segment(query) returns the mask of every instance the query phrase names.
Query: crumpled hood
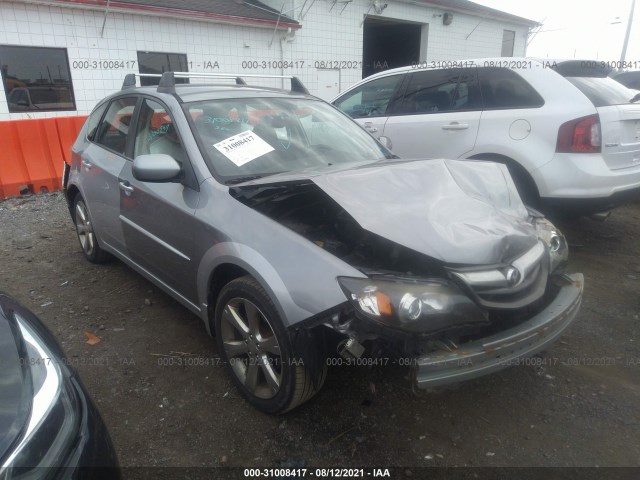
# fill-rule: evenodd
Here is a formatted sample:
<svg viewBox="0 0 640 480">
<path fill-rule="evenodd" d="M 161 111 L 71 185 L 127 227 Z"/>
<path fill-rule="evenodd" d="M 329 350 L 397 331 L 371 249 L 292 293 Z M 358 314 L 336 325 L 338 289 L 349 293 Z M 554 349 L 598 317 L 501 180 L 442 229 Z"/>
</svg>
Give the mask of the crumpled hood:
<svg viewBox="0 0 640 480">
<path fill-rule="evenodd" d="M 440 159 L 409 162 L 388 162 L 372 167 L 332 173 L 312 178 L 315 183 L 345 209 L 365 229 L 407 247 L 448 263 L 469 264 L 492 264 L 509 260 L 531 248 L 537 241 L 535 229 L 528 221 L 528 213 L 505 166 L 500 164 L 474 161 L 444 160 Z"/>
<path fill-rule="evenodd" d="M 369 164 L 363 167 L 302 174 L 285 174 L 286 180 L 304 177 L 312 181 L 351 215 L 364 229 L 411 249 L 447 263 L 474 265 L 508 262 L 533 247 L 537 241 L 536 229 L 529 221 L 529 216 L 505 165 L 482 161 L 434 159 L 413 161 L 394 160 Z M 277 175 L 251 183 L 270 183 L 268 179 L 282 181 L 284 177 Z"/>
</svg>

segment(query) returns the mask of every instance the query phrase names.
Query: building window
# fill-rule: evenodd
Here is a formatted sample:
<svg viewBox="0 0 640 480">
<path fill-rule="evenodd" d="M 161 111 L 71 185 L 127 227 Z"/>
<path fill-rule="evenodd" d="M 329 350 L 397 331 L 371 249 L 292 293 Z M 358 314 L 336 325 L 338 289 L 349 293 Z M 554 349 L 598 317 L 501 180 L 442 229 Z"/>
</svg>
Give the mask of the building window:
<svg viewBox="0 0 640 480">
<path fill-rule="evenodd" d="M 10 113 L 63 110 L 76 110 L 73 88 L 66 49 L 60 48 L 31 47 L 0 45 L 0 61 L 1 73 L 4 89 Z"/>
<path fill-rule="evenodd" d="M 503 33 L 502 45 L 501 54 L 502 57 L 512 57 L 514 53 L 515 31 L 508 30 L 504 30 Z"/>
<path fill-rule="evenodd" d="M 137 51 L 140 74 L 161 74 L 167 71 L 184 72 L 188 71 L 187 54 L 156 52 L 149 52 Z M 141 77 L 141 86 L 159 85 L 160 77 Z M 188 83 L 188 79 L 184 78 L 176 78 L 176 83 Z"/>
</svg>

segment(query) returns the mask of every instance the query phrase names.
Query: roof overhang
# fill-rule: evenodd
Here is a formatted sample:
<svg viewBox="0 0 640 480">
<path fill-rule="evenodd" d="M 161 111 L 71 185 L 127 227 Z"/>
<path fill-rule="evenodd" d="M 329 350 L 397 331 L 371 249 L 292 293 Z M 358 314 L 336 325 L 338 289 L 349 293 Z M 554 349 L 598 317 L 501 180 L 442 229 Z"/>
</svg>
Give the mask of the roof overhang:
<svg viewBox="0 0 640 480">
<path fill-rule="evenodd" d="M 488 7 L 483 6 L 467 0 L 458 0 L 454 2 L 447 0 L 396 0 L 400 2 L 427 7 L 437 8 L 446 11 L 459 12 L 478 17 L 486 18 L 513 24 L 522 25 L 531 28 L 540 27 L 540 23 L 526 18 L 517 16 L 512 14 Z"/>
<path fill-rule="evenodd" d="M 129 3 L 125 1 L 87 0 L 13 0 L 26 3 L 62 7 L 66 7 L 104 11 L 108 8 L 109 12 L 114 13 L 134 14 L 172 18 L 178 18 L 217 23 L 258 27 L 283 30 L 292 29 L 298 30 L 303 26 L 298 23 L 292 23 L 281 20 L 272 20 L 244 17 L 174 8 Z"/>
</svg>

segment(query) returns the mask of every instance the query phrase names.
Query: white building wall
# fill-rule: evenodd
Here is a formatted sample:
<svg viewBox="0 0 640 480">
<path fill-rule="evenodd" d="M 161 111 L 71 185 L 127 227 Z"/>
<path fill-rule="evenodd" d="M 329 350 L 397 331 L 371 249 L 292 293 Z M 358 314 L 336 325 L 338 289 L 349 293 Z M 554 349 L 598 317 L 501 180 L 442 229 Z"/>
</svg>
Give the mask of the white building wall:
<svg viewBox="0 0 640 480">
<path fill-rule="evenodd" d="M 0 120 L 28 118 L 37 118 L 89 113 L 98 101 L 108 94 L 120 89 L 126 73 L 138 72 L 137 51 L 150 51 L 186 53 L 191 71 L 204 71 L 214 73 L 237 72 L 243 58 L 254 56 L 268 58 L 273 57 L 279 44 L 275 41 L 271 50 L 268 45 L 272 37 L 272 30 L 259 28 L 219 24 L 207 22 L 135 14 L 109 13 L 103 35 L 101 34 L 104 12 L 86 9 L 38 5 L 9 2 L 0 4 L 0 44 L 67 48 L 78 112 L 9 113 L 6 98 L 0 94 Z M 114 66 L 104 61 L 124 62 L 124 68 Z M 204 68 L 217 63 L 217 68 Z"/>
<path fill-rule="evenodd" d="M 361 79 L 362 40 L 362 23 L 370 5 L 370 0 L 354 0 L 341 12 L 343 4 L 338 3 L 331 9 L 334 0 L 316 0 L 304 18 L 298 19 L 304 0 L 295 0 L 285 3 L 285 14 L 301 22 L 303 28 L 291 33 L 283 40 L 287 33 L 264 27 L 227 25 L 205 21 L 128 13 L 109 12 L 103 36 L 101 32 L 105 11 L 6 1 L 0 2 L 0 44 L 67 48 L 77 107 L 75 112 L 9 113 L 5 96 L 0 94 L 0 120 L 5 120 L 88 114 L 97 102 L 106 95 L 120 89 L 126 73 L 138 72 L 137 51 L 186 53 L 191 71 L 247 74 L 254 73 L 298 75 L 312 93 L 318 90 L 316 66 L 348 66 L 340 70 L 340 90 L 344 89 Z M 451 26 L 442 26 L 441 10 L 390 0 L 381 17 L 428 24 L 429 37 L 426 46 L 426 59 L 430 61 L 500 56 L 503 29 L 516 30 L 515 55 L 524 55 L 527 27 L 455 13 Z M 290 68 L 274 68 L 273 61 L 290 61 Z M 279 11 L 283 0 L 266 0 Z M 281 81 L 259 81 L 264 85 L 281 86 Z M 104 61 L 118 62 L 117 68 L 112 64 Z"/>
<path fill-rule="evenodd" d="M 448 26 L 443 25 L 442 16 L 447 10 L 433 8 L 391 0 L 387 1 L 387 7 L 380 15 L 370 8 L 371 0 L 354 0 L 342 10 L 343 3 L 339 2 L 332 8 L 333 0 L 316 0 L 308 13 L 305 7 L 305 18 L 298 18 L 305 0 L 293 0 L 285 3 L 284 12 L 301 22 L 303 27 L 295 33 L 295 40 L 286 43 L 286 57 L 291 60 L 308 58 L 314 61 L 362 61 L 363 35 L 363 21 L 367 13 L 380 18 L 428 24 L 428 39 L 421 39 L 426 56 L 420 60 L 434 61 L 492 57 L 500 57 L 504 29 L 516 31 L 514 50 L 514 56 L 525 56 L 528 27 L 453 12 L 453 22 Z M 345 89 L 362 78 L 360 69 L 342 69 L 341 74 L 341 90 Z M 318 88 L 314 72 L 306 71 L 301 77 L 312 93 Z M 283 0 L 261 0 L 278 11 L 282 8 Z M 313 1 L 309 0 L 307 6 Z"/>
</svg>

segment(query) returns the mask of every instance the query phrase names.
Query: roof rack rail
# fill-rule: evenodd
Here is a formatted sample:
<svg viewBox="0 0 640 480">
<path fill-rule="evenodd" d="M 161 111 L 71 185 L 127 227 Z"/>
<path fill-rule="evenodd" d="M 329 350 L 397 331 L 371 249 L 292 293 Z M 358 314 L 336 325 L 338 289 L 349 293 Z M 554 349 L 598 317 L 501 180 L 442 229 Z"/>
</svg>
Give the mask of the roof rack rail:
<svg viewBox="0 0 640 480">
<path fill-rule="evenodd" d="M 136 86 L 136 77 L 153 78 L 160 78 L 161 80 L 162 74 L 152 74 L 128 73 L 125 77 L 121 90 L 125 90 L 137 87 Z"/>
<path fill-rule="evenodd" d="M 122 90 L 127 90 L 136 86 L 136 77 L 153 78 L 160 78 L 160 86 L 164 88 L 171 87 L 171 83 L 170 79 L 168 86 L 165 80 L 165 84 L 163 87 L 163 82 L 164 74 L 156 73 L 127 73 L 124 78 L 124 81 L 122 85 Z M 246 82 L 236 75 L 228 75 L 222 74 L 221 78 L 235 78 L 238 85 L 246 85 Z M 194 74 L 189 73 L 190 76 L 202 76 L 206 75 L 208 77 L 212 75 L 221 76 L 216 74 L 208 74 L 204 73 Z M 175 88 L 175 77 L 172 84 Z M 184 75 L 177 78 L 187 78 Z M 167 73 L 172 74 L 173 72 L 164 72 Z M 167 90 L 158 90 L 162 92 Z M 176 73 L 183 73 L 181 72 L 175 72 Z"/>
<path fill-rule="evenodd" d="M 133 88 L 136 86 L 136 74 L 131 73 L 126 75 L 121 90 L 125 90 Z"/>
<path fill-rule="evenodd" d="M 291 91 L 304 94 L 311 94 L 297 76 L 285 75 L 255 74 L 242 75 L 242 77 L 235 74 L 215 73 L 177 72 L 169 71 L 162 74 L 151 74 L 131 73 L 126 75 L 122 87 L 122 91 L 136 87 L 136 77 L 155 78 L 161 78 L 157 90 L 159 93 L 175 93 L 176 78 L 235 78 L 236 85 L 247 85 L 245 78 L 262 78 L 285 79 L 291 80 Z"/>
</svg>

